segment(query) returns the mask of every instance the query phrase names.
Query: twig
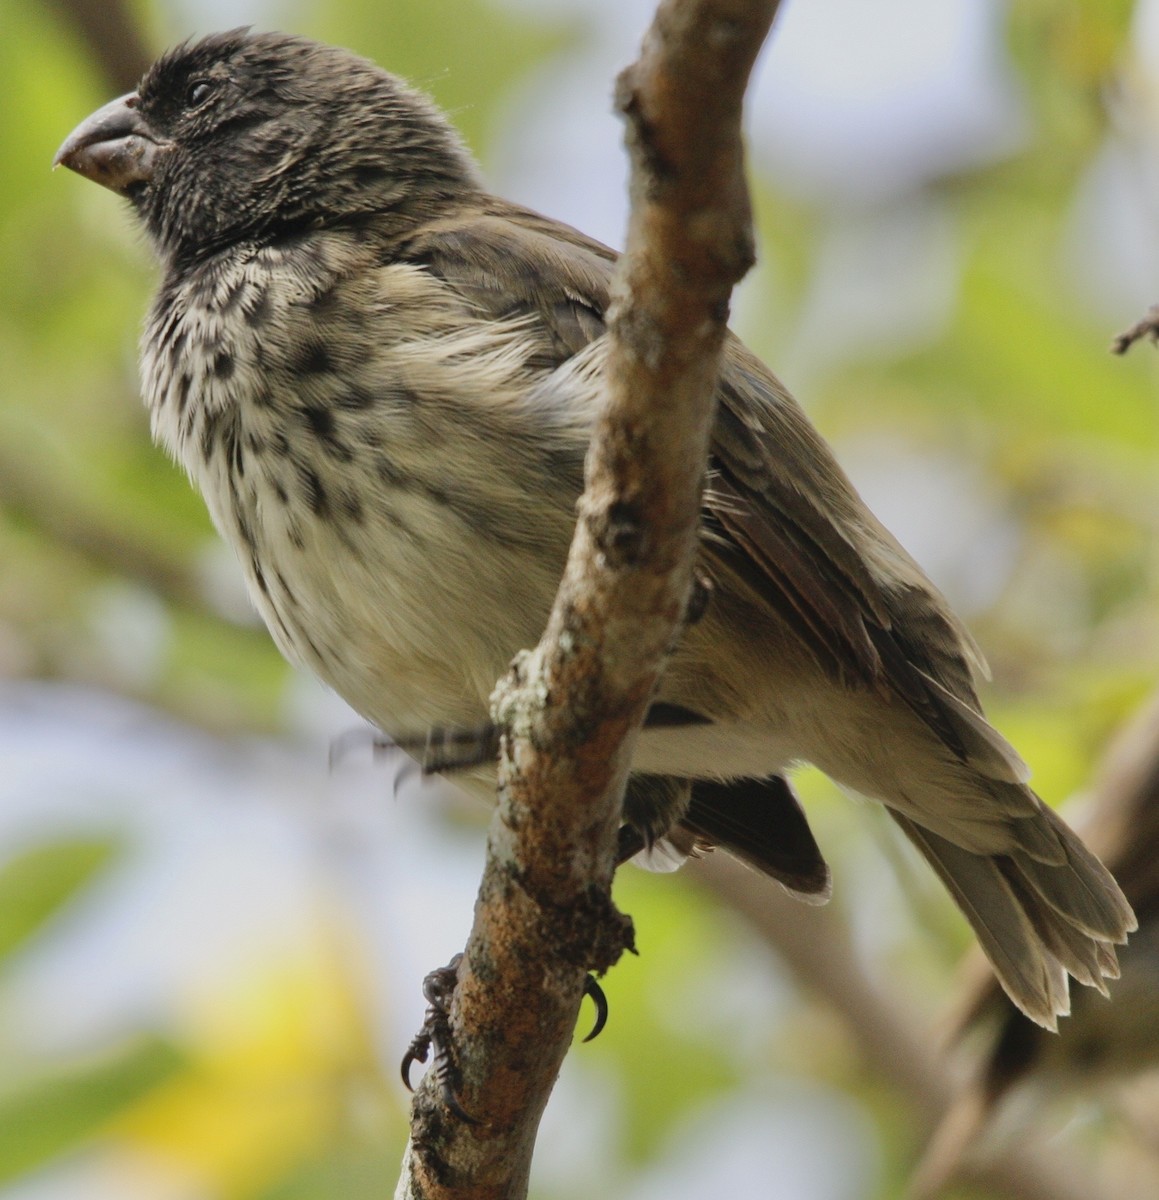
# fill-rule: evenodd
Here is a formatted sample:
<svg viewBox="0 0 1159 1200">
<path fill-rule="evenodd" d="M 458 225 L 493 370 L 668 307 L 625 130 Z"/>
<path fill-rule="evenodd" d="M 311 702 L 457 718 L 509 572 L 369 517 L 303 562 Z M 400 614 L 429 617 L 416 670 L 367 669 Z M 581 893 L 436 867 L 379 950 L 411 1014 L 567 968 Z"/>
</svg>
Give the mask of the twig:
<svg viewBox="0 0 1159 1200">
<path fill-rule="evenodd" d="M 431 1082 L 417 1094 L 398 1197 L 524 1197 L 536 1128 L 571 1037 L 588 968 L 602 972 L 631 944 L 631 925 L 610 903 L 620 799 L 640 722 L 683 616 L 689 594 L 717 376 L 731 288 L 752 262 L 752 236 L 739 125 L 747 77 L 777 8 L 776 0 L 663 0 L 637 60 L 619 79 L 616 102 L 627 119 L 633 178 L 628 247 L 617 272 L 610 316 L 606 407 L 596 430 L 576 537 L 547 631 L 537 650 L 520 658 L 494 695 L 495 722 L 505 730 L 498 808 L 490 829 L 487 863 L 450 1018 L 461 1065 L 463 1107 L 480 1121 L 468 1124 L 450 1117 Z"/>
<path fill-rule="evenodd" d="M 1152 305 L 1143 317 L 1113 339 L 1111 347 L 1112 352 L 1119 355 L 1125 354 L 1135 342 L 1147 337 L 1154 343 L 1159 343 L 1159 305 Z"/>
</svg>

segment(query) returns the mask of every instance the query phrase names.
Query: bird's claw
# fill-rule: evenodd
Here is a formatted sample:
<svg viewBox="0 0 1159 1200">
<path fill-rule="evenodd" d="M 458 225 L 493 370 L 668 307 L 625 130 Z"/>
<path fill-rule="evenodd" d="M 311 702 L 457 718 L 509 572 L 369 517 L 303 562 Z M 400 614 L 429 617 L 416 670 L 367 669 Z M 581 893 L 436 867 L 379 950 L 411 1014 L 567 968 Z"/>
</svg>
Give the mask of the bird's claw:
<svg viewBox="0 0 1159 1200">
<path fill-rule="evenodd" d="M 403 1083 L 410 1092 L 414 1090 L 410 1077 L 410 1069 L 415 1062 L 426 1063 L 433 1050 L 432 1070 L 444 1105 L 457 1118 L 467 1124 L 479 1124 L 478 1119 L 473 1117 L 464 1109 L 457 1093 L 458 1069 L 455 1062 L 449 1016 L 451 999 L 457 982 L 457 972 L 463 956 L 460 952 L 454 956 L 446 966 L 431 971 L 423 980 L 423 993 L 428 1003 L 422 1027 L 413 1038 L 402 1059 L 400 1072 Z M 592 1028 L 583 1041 L 589 1042 L 599 1035 L 606 1025 L 609 1010 L 606 995 L 594 975 L 588 974 L 585 978 L 583 994 L 591 998 L 596 1009 L 596 1018 Z"/>
<path fill-rule="evenodd" d="M 589 974 L 585 978 L 583 994 L 591 998 L 596 1009 L 596 1019 L 591 1030 L 583 1040 L 584 1044 L 591 1041 L 599 1035 L 606 1025 L 609 1010 L 606 996 L 601 986 L 593 975 Z"/>
<path fill-rule="evenodd" d="M 363 725 L 348 729 L 334 737 L 329 744 L 328 765 L 332 772 L 344 764 L 355 752 L 368 747 L 375 758 L 390 749 L 393 743 L 378 731 L 371 727 Z"/>
<path fill-rule="evenodd" d="M 329 767 L 332 772 L 345 763 L 354 751 L 368 746 L 375 761 L 386 758 L 392 751 L 401 750 L 402 754 L 396 755 L 397 768 L 393 782 L 393 791 L 395 798 L 414 772 L 422 768 L 406 755 L 405 746 L 378 731 L 368 727 L 360 727 L 343 732 L 332 740 L 329 750 Z"/>
<path fill-rule="evenodd" d="M 458 1070 L 454 1060 L 453 1043 L 449 1017 L 450 1003 L 457 980 L 457 971 L 463 957 L 461 953 L 455 955 L 448 964 L 429 973 L 423 981 L 423 993 L 428 1003 L 422 1027 L 412 1040 L 401 1062 L 401 1077 L 408 1090 L 414 1091 L 410 1079 L 410 1069 L 415 1060 L 424 1064 L 433 1049 L 432 1071 L 444 1104 L 455 1117 L 466 1124 L 479 1124 L 478 1120 L 465 1111 L 458 1097 L 456 1089 Z"/>
</svg>

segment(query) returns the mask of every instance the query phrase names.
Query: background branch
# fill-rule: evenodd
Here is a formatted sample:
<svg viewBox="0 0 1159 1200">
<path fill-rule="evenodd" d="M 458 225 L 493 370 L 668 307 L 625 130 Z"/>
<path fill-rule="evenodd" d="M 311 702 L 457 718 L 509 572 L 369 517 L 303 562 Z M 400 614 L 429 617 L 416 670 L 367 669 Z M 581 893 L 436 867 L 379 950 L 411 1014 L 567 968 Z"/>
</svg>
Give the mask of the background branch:
<svg viewBox="0 0 1159 1200">
<path fill-rule="evenodd" d="M 595 434 L 575 540 L 548 628 L 537 650 L 520 658 L 494 698 L 496 723 L 506 732 L 500 770 L 500 802 L 490 829 L 487 862 L 451 1014 L 455 1043 L 463 1069 L 462 1102 L 482 1123 L 470 1126 L 450 1116 L 428 1081 L 416 1097 L 399 1196 L 524 1196 L 535 1132 L 573 1031 L 587 969 L 604 971 L 631 942 L 631 926 L 609 900 L 621 800 L 638 728 L 687 606 L 719 364 L 731 288 L 752 262 L 751 219 L 743 168 L 740 116 L 749 73 L 777 8 L 776 0 L 664 0 L 644 41 L 640 57 L 618 80 L 616 103 L 628 121 L 632 208 L 626 249 L 614 282 L 608 334 L 607 403 Z"/>
<path fill-rule="evenodd" d="M 150 544 L 137 533 L 94 512 L 92 504 L 86 504 L 57 482 L 59 476 L 38 463 L 31 467 L 15 455 L 0 448 L 0 508 L 35 527 L 47 542 L 63 547 L 96 567 L 141 583 L 166 600 L 197 612 L 211 613 L 196 572 L 163 546 Z"/>
<path fill-rule="evenodd" d="M 1055 1037 L 1028 1022 L 1008 1000 L 980 952 L 973 953 L 952 1024 L 955 1047 L 966 1041 L 973 1051 L 967 1075 L 942 1126 L 936 1131 L 915 1174 L 915 1189 L 922 1195 L 938 1195 L 951 1181 L 992 1160 L 990 1129 L 1015 1093 L 1023 1095 L 1017 1126 L 1030 1127 L 1059 1093 L 1106 1093 L 1112 1081 L 1129 1079 L 1159 1068 L 1159 1045 L 1155 1037 L 1156 951 L 1159 946 L 1159 693 L 1155 693 L 1112 742 L 1095 775 L 1078 828 L 1090 847 L 1114 874 L 1137 915 L 1139 928 L 1119 951 L 1120 977 L 1110 985 L 1110 1004 L 1080 988 L 1073 997 L 1072 1012 Z M 1155 1194 L 1159 1183 L 1153 1170 L 1131 1182 L 1131 1195 Z"/>
<path fill-rule="evenodd" d="M 132 8 L 122 0 L 46 0 L 46 6 L 60 16 L 100 70 L 104 81 L 113 94 L 121 94 L 133 89 L 153 59 Z"/>
<path fill-rule="evenodd" d="M 778 887 L 723 854 L 711 854 L 687 865 L 699 882 L 730 907 L 737 911 L 789 967 L 803 987 L 826 1000 L 843 1019 L 867 1065 L 889 1082 L 908 1102 L 916 1134 L 927 1137 L 947 1111 L 958 1085 L 939 1055 L 924 1019 L 901 994 L 887 992 L 865 974 L 843 918 L 832 905 L 819 908 L 799 904 Z M 967 1177 L 994 1195 L 1016 1200 L 1103 1200 L 1105 1194 L 1084 1164 L 1062 1147 L 1024 1140 L 972 1169 Z"/>
</svg>

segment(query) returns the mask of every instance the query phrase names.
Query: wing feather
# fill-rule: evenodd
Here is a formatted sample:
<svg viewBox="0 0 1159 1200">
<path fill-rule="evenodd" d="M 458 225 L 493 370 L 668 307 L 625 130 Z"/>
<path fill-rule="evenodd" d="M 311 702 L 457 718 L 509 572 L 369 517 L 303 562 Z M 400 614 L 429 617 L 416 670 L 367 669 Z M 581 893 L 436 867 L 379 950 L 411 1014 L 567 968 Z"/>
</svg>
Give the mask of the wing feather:
<svg viewBox="0 0 1159 1200">
<path fill-rule="evenodd" d="M 778 379 L 734 337 L 726 345 L 704 512 L 704 562 L 743 584 L 787 624 L 825 672 L 845 686 L 881 688 L 900 698 L 959 760 L 978 758 L 982 771 L 1009 779 L 1024 771 L 1017 756 L 983 719 L 971 679 L 982 661 L 965 631 L 917 565 L 868 512 L 824 442 Z M 424 227 L 391 256 L 424 267 L 458 291 L 471 304 L 495 319 L 529 319 L 529 367 L 550 374 L 603 336 L 615 252 L 573 229 L 503 201 L 491 200 L 468 217 L 459 214 Z"/>
</svg>

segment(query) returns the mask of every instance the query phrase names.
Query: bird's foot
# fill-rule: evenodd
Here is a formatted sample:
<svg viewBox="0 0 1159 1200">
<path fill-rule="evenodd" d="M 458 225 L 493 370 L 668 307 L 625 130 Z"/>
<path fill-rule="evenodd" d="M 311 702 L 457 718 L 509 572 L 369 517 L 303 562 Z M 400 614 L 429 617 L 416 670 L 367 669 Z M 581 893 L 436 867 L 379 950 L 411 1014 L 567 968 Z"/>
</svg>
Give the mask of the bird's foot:
<svg viewBox="0 0 1159 1200">
<path fill-rule="evenodd" d="M 435 727 L 423 733 L 393 737 L 366 727 L 348 731 L 333 740 L 330 749 L 330 767 L 337 767 L 355 750 L 368 745 L 375 756 L 401 751 L 415 759 L 424 775 L 455 773 L 494 761 L 499 750 L 499 731 L 496 726 L 486 723 L 473 727 Z"/>
<path fill-rule="evenodd" d="M 415 1061 L 425 1064 L 433 1052 L 432 1069 L 443 1103 L 456 1118 L 468 1124 L 479 1124 L 478 1120 L 467 1112 L 458 1097 L 459 1070 L 455 1060 L 453 1040 L 450 1024 L 450 1003 L 457 981 L 458 969 L 463 957 L 461 953 L 455 955 L 446 966 L 431 971 L 423 981 L 423 993 L 428 1003 L 422 1027 L 412 1040 L 402 1060 L 400 1072 L 405 1086 L 411 1091 L 410 1070 Z M 592 974 L 585 975 L 583 994 L 591 998 L 596 1009 L 596 1018 L 592 1028 L 583 1041 L 589 1042 L 599 1035 L 606 1025 L 609 1010 L 605 992 Z"/>
<path fill-rule="evenodd" d="M 494 762 L 498 756 L 500 732 L 495 724 L 483 723 L 473 727 L 436 726 L 421 734 L 403 736 L 384 740 L 411 755 L 419 762 L 424 775 L 454 773 Z"/>
<path fill-rule="evenodd" d="M 401 1077 L 407 1089 L 413 1091 L 410 1079 L 410 1068 L 415 1061 L 425 1063 L 433 1049 L 432 1069 L 444 1104 L 455 1117 L 467 1124 L 478 1124 L 477 1120 L 467 1113 L 458 1098 L 456 1087 L 459 1073 L 455 1060 L 449 1015 L 451 998 L 457 981 L 457 971 L 463 957 L 461 953 L 455 955 L 447 965 L 430 972 L 423 981 L 423 993 L 428 1003 L 422 1027 L 412 1040 L 402 1060 Z"/>
<path fill-rule="evenodd" d="M 352 750 L 368 743 L 375 754 L 385 754 L 397 749 L 417 760 L 423 774 L 452 774 L 495 762 L 500 751 L 501 727 L 488 721 L 473 726 L 434 726 L 424 732 L 392 736 L 367 728 L 349 731 L 334 740 L 330 750 L 330 767 L 338 766 Z M 644 727 L 648 729 L 668 729 L 711 724 L 711 719 L 678 704 L 658 701 L 651 705 L 645 717 Z"/>
</svg>

